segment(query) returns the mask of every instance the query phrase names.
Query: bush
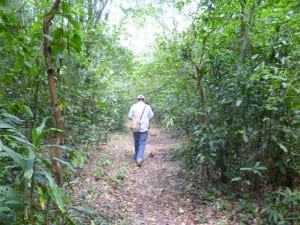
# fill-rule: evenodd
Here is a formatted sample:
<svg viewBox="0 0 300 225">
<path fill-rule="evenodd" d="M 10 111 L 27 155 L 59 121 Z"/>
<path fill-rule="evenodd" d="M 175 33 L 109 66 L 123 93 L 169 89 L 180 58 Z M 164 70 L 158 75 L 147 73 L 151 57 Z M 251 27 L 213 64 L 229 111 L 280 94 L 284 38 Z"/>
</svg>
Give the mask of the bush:
<svg viewBox="0 0 300 225">
<path fill-rule="evenodd" d="M 270 194 L 267 198 L 266 205 L 262 211 L 264 219 L 264 224 L 277 225 L 298 225 L 300 220 L 300 192 L 297 190 L 291 190 L 287 188 L 283 191 L 278 191 Z"/>
</svg>

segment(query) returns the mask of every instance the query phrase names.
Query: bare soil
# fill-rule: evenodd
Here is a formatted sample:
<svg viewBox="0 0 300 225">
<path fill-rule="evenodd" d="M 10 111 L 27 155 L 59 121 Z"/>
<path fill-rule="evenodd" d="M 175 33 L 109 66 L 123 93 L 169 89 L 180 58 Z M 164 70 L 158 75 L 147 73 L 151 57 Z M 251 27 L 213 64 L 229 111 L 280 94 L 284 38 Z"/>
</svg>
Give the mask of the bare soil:
<svg viewBox="0 0 300 225">
<path fill-rule="evenodd" d="M 169 161 L 168 157 L 171 151 L 182 146 L 182 139 L 173 137 L 157 128 L 152 128 L 149 132 L 144 161 L 141 167 L 138 167 L 133 160 L 133 138 L 130 132 L 117 133 L 112 134 L 107 144 L 100 145 L 91 151 L 89 161 L 78 175 L 80 181 L 73 186 L 73 199 L 75 204 L 90 208 L 94 210 L 97 214 L 85 218 L 84 224 L 141 225 L 180 225 L 229 224 L 226 217 L 221 213 L 215 210 L 213 206 L 200 202 L 193 197 L 189 190 L 192 183 L 182 170 L 180 166 L 180 161 Z"/>
</svg>

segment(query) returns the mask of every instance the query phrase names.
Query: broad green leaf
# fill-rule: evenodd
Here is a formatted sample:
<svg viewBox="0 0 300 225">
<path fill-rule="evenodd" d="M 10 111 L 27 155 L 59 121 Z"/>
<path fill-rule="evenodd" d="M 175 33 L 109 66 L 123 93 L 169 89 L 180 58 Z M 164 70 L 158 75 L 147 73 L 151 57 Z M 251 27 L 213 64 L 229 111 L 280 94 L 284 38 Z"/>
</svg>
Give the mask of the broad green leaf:
<svg viewBox="0 0 300 225">
<path fill-rule="evenodd" d="M 0 129 L 14 129 L 14 127 L 13 127 L 9 124 L 1 120 L 0 121 Z"/>
<path fill-rule="evenodd" d="M 71 11 L 70 5 L 66 2 L 62 2 L 61 5 L 62 9 L 64 13 L 65 14 L 69 14 Z"/>
<path fill-rule="evenodd" d="M 32 118 L 33 117 L 33 113 L 30 108 L 29 106 L 25 105 L 23 105 L 24 110 L 26 114 L 29 118 Z"/>
<path fill-rule="evenodd" d="M 24 177 L 28 180 L 26 181 L 30 181 L 28 183 L 30 186 L 30 182 L 34 171 L 34 160 L 30 159 L 28 160 L 26 160 L 24 164 Z"/>
<path fill-rule="evenodd" d="M 3 150 L 5 151 L 10 158 L 22 168 L 24 168 L 25 163 L 24 165 L 25 160 L 24 157 L 10 148 L 4 145 L 3 144 L 1 140 L 0 141 L 0 151 Z"/>
<path fill-rule="evenodd" d="M 56 28 L 52 33 L 52 35 L 55 42 L 57 38 L 58 39 L 60 40 L 63 36 L 64 32 L 63 28 Z"/>
<path fill-rule="evenodd" d="M 11 209 L 9 207 L 1 206 L 0 207 L 0 213 L 6 213 L 11 212 Z"/>
<path fill-rule="evenodd" d="M 47 171 L 43 170 L 42 171 L 43 173 L 46 177 L 48 181 L 50 188 L 51 193 L 53 200 L 62 212 L 64 212 L 65 211 L 64 206 L 64 197 L 65 193 L 64 193 L 63 189 L 62 189 L 57 185 L 52 177 Z"/>
<path fill-rule="evenodd" d="M 37 127 L 33 128 L 31 133 L 32 137 L 33 144 L 37 146 L 40 144 L 40 140 L 45 136 L 45 130 L 44 130 L 46 122 L 48 118 L 44 118 L 41 124 Z"/>
<path fill-rule="evenodd" d="M 32 146 L 32 144 L 28 141 L 26 137 L 22 135 L 23 136 L 19 135 L 21 136 L 10 135 L 11 138 L 19 142 L 20 143 L 21 143 L 27 146 Z"/>
<path fill-rule="evenodd" d="M 82 41 L 81 37 L 76 33 L 71 37 L 70 42 L 70 44 L 77 53 L 79 53 L 81 51 Z"/>
<path fill-rule="evenodd" d="M 68 17 L 68 21 L 72 24 L 75 29 L 76 31 L 77 29 L 77 31 L 81 29 L 81 26 L 79 22 L 71 17 L 72 16 L 66 16 L 67 19 Z"/>
<path fill-rule="evenodd" d="M 70 163 L 58 158 L 54 157 L 53 156 L 54 159 L 67 166 L 68 166 L 71 171 L 75 173 L 76 171 L 72 165 Z"/>
<path fill-rule="evenodd" d="M 12 122 L 17 124 L 21 124 L 23 121 L 17 117 L 9 113 L 5 112 L 1 113 L 1 115 L 2 115 L 7 119 Z"/>
</svg>

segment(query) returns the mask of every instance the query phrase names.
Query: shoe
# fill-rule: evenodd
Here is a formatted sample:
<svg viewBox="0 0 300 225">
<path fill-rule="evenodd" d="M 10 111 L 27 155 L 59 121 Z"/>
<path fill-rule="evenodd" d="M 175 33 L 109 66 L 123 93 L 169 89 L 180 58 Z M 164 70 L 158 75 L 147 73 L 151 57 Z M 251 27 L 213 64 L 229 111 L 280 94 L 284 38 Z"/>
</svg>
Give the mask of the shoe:
<svg viewBox="0 0 300 225">
<path fill-rule="evenodd" d="M 142 160 L 137 160 L 136 163 L 138 167 L 141 167 L 142 165 Z"/>
</svg>

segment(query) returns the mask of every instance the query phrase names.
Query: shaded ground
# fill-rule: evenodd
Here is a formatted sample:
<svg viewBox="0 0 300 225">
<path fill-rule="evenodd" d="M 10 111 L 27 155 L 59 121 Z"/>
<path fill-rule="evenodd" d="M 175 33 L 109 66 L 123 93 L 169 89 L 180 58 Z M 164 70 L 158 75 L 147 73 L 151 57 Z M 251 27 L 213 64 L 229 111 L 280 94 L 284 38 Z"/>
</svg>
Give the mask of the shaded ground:
<svg viewBox="0 0 300 225">
<path fill-rule="evenodd" d="M 80 173 L 80 181 L 74 187 L 74 197 L 75 204 L 91 208 L 97 212 L 96 216 L 87 217 L 84 224 L 113 224 L 120 225 L 124 224 L 133 225 L 170 225 L 215 224 L 227 225 L 226 218 L 216 212 L 213 207 L 199 202 L 196 204 L 193 198 L 188 191 L 190 184 L 180 169 L 179 162 L 166 160 L 166 158 L 171 150 L 178 147 L 182 144 L 180 140 L 172 137 L 155 128 L 150 130 L 145 155 L 145 160 L 141 168 L 137 167 L 133 159 L 133 146 L 131 132 L 125 132 L 112 135 L 108 143 L 100 146 L 91 152 L 89 163 L 84 167 Z"/>
</svg>

